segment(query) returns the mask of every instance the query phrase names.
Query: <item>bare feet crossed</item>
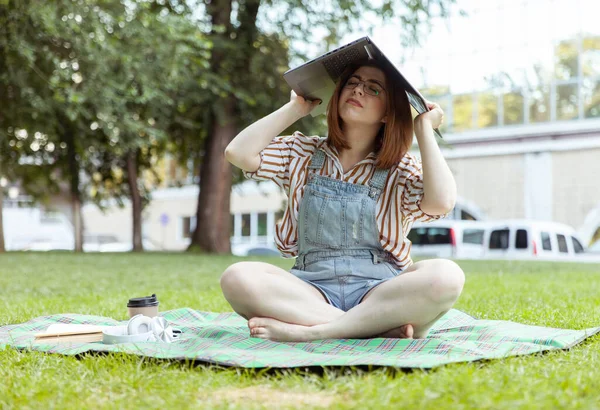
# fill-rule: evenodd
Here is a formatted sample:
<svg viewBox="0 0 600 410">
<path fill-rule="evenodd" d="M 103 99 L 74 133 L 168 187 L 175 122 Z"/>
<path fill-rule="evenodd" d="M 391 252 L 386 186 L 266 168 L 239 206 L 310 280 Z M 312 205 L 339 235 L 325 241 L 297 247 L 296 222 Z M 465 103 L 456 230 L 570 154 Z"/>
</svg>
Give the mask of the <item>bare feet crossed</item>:
<svg viewBox="0 0 600 410">
<path fill-rule="evenodd" d="M 310 326 L 306 326 L 286 323 L 272 318 L 254 317 L 248 321 L 248 325 L 251 337 L 266 339 L 281 342 L 303 342 L 313 339 L 308 336 Z"/>
<path fill-rule="evenodd" d="M 272 318 L 255 317 L 248 320 L 248 325 L 250 332 L 250 336 L 280 342 L 301 342 L 319 339 L 311 330 L 311 326 L 305 326 L 283 322 Z M 385 332 L 375 337 L 390 338 L 405 338 L 412 339 L 414 330 L 412 325 L 408 324 Z"/>
</svg>

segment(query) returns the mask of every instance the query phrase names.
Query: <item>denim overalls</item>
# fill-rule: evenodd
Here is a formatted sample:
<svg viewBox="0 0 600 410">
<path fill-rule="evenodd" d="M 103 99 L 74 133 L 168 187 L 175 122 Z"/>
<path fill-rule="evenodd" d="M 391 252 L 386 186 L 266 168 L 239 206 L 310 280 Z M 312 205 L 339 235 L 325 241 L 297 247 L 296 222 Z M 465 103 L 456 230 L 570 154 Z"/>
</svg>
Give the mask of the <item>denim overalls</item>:
<svg viewBox="0 0 600 410">
<path fill-rule="evenodd" d="M 319 289 L 330 304 L 344 311 L 348 310 L 357 305 L 368 291 L 379 284 L 396 276 L 402 272 L 391 263 L 391 255 L 383 249 L 380 243 L 376 217 L 376 206 L 377 200 L 383 189 L 389 170 L 376 169 L 368 185 L 354 184 L 318 175 L 314 172 L 323 166 L 326 154 L 320 148 L 314 154 L 309 167 L 309 177 L 299 209 L 298 222 L 298 239 L 299 253 L 291 273 Z"/>
</svg>

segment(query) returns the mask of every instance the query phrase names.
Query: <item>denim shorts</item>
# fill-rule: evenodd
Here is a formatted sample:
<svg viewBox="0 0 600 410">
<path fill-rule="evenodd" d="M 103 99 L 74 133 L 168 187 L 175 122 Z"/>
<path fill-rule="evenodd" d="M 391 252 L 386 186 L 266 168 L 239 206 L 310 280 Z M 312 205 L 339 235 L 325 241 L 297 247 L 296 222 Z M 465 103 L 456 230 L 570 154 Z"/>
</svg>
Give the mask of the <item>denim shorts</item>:
<svg viewBox="0 0 600 410">
<path fill-rule="evenodd" d="M 335 251 L 312 252 L 297 260 L 290 272 L 302 280 L 316 287 L 324 296 L 329 304 L 344 311 L 349 310 L 360 303 L 367 292 L 384 282 L 397 276 L 402 273 L 383 252 L 362 251 L 347 251 L 343 252 Z"/>
</svg>

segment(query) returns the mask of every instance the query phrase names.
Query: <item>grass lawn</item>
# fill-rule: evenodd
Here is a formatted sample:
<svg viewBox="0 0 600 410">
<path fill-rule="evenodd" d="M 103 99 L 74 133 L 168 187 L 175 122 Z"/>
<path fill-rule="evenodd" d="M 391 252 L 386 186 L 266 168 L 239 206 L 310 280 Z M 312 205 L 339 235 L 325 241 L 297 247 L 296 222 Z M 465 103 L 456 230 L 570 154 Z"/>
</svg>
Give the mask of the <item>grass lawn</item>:
<svg viewBox="0 0 600 410">
<path fill-rule="evenodd" d="M 321 374 L 293 370 L 274 372 L 239 369 L 228 369 L 178 362 L 149 360 L 127 355 L 85 355 L 79 358 L 30 352 L 22 353 L 11 348 L 0 350 L 0 408 L 238 408 L 441 408 L 487 408 L 496 409 L 537 408 L 600 409 L 600 336 L 595 336 L 570 350 L 483 362 L 450 365 L 428 371 L 400 372 L 384 368 L 366 371 L 351 368 L 327 369 Z M 161 311 L 184 307 L 207 311 L 231 311 L 220 291 L 218 277 L 227 266 L 241 258 L 174 254 L 146 254 L 74 255 L 66 253 L 34 254 L 0 254 L 0 325 L 24 322 L 38 316 L 60 313 L 77 313 L 107 316 L 121 320 L 127 319 L 127 298 L 157 293 Z M 536 325 L 576 329 L 600 326 L 600 265 L 493 261 L 461 261 L 467 277 L 465 289 L 456 307 L 478 318 L 509 320 Z M 285 268 L 291 267 L 292 261 L 281 259 L 262 259 Z"/>
</svg>

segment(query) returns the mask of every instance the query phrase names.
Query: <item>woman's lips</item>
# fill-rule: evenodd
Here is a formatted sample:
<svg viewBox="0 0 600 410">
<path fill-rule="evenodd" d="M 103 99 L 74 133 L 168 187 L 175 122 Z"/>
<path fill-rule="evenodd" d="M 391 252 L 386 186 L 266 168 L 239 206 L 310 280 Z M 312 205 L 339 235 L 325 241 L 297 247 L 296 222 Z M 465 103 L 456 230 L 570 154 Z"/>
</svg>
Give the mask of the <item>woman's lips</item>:
<svg viewBox="0 0 600 410">
<path fill-rule="evenodd" d="M 349 98 L 346 102 L 352 105 L 359 107 L 363 107 L 361 103 L 358 101 L 352 98 Z"/>
</svg>

